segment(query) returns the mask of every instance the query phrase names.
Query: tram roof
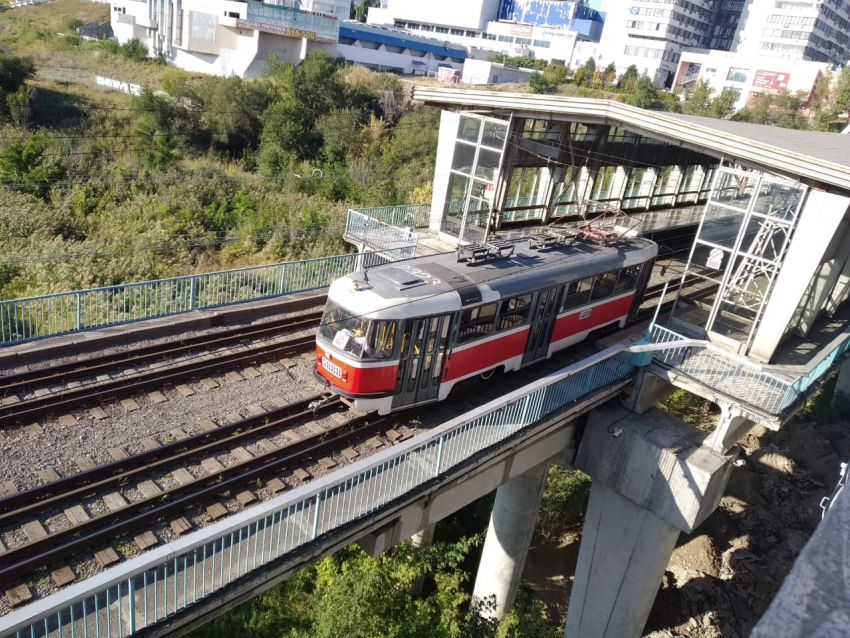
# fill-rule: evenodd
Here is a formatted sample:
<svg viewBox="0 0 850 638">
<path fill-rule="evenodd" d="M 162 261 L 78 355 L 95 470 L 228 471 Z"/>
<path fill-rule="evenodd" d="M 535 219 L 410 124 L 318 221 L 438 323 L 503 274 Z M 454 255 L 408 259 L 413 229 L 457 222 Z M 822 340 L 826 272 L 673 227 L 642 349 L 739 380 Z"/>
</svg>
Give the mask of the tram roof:
<svg viewBox="0 0 850 638">
<path fill-rule="evenodd" d="M 609 124 L 718 158 L 739 163 L 831 190 L 850 191 L 850 135 L 835 133 L 793 130 L 770 126 L 642 109 L 611 100 L 459 89 L 455 88 L 416 86 L 413 97 L 430 105 L 468 110 L 480 114 L 550 118 L 593 124 Z"/>
<path fill-rule="evenodd" d="M 485 287 L 499 294 L 501 298 L 523 293 L 621 268 L 626 264 L 630 252 L 643 251 L 646 257 L 628 259 L 628 264 L 639 263 L 654 257 L 658 251 L 656 245 L 647 239 L 634 237 L 603 245 L 592 241 L 581 241 L 540 251 L 530 248 L 527 240 L 516 243 L 514 256 L 489 260 L 470 265 L 458 261 L 455 252 L 445 253 L 377 266 L 367 270 L 366 279 L 373 293 L 385 299 L 414 299 L 457 291 L 464 306 L 482 301 L 481 287 Z M 352 279 L 365 279 L 361 271 L 348 276 Z"/>
</svg>

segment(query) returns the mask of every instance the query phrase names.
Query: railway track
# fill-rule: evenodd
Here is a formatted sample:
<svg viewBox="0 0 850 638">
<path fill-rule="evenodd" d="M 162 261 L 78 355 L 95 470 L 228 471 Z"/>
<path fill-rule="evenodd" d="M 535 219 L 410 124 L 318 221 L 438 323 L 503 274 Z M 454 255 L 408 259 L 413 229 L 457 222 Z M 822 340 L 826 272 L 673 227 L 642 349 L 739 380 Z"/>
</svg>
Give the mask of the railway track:
<svg viewBox="0 0 850 638">
<path fill-rule="evenodd" d="M 196 506 L 216 499 L 226 492 L 234 493 L 252 481 L 270 477 L 286 469 L 296 468 L 309 459 L 315 460 L 374 432 L 384 419 L 373 414 L 363 414 L 279 447 L 266 445 L 265 452 L 178 485 L 165 491 L 136 500 L 25 544 L 10 548 L 0 556 L 0 582 L 9 582 L 103 545 L 125 534 L 150 528 L 153 523 L 182 514 Z M 304 424 L 312 420 L 315 403 L 320 402 L 322 411 L 336 410 L 344 405 L 339 399 L 323 393 L 298 401 L 258 417 L 253 417 L 147 452 L 5 498 L 0 500 L 0 526 L 5 529 L 24 525 L 50 512 L 77 506 L 83 499 L 147 479 L 170 469 L 183 467 L 192 460 L 231 450 L 245 441 Z"/>
<path fill-rule="evenodd" d="M 27 422 L 49 414 L 61 414 L 76 408 L 88 407 L 106 400 L 135 394 L 198 376 L 206 376 L 239 367 L 309 351 L 314 347 L 314 334 L 212 356 L 191 358 L 166 367 L 137 371 L 104 381 L 24 399 L 0 408 L 0 426 L 18 422 Z M 192 351 L 232 345 L 246 340 L 276 337 L 282 331 L 298 331 L 312 328 L 318 325 L 322 312 L 314 312 L 247 328 L 230 329 L 224 334 L 204 335 L 184 340 L 177 345 L 167 343 L 148 346 L 134 352 L 102 355 L 88 358 L 75 362 L 23 372 L 5 377 L 0 384 L 0 395 L 8 396 L 23 389 L 46 385 L 53 381 L 85 377 L 112 370 L 161 362 L 165 358 L 185 356 Z"/>
</svg>

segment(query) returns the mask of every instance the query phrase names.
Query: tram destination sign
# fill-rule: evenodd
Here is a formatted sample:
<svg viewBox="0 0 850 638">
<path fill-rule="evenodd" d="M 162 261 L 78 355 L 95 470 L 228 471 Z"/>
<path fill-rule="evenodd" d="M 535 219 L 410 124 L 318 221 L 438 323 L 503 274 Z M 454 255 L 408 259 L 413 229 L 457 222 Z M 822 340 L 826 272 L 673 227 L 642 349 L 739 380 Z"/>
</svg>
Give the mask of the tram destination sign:
<svg viewBox="0 0 850 638">
<path fill-rule="evenodd" d="M 309 31 L 249 20 L 241 19 L 237 19 L 237 27 L 257 30 L 287 37 L 300 38 L 304 38 L 310 40 L 317 40 L 316 33 Z"/>
</svg>

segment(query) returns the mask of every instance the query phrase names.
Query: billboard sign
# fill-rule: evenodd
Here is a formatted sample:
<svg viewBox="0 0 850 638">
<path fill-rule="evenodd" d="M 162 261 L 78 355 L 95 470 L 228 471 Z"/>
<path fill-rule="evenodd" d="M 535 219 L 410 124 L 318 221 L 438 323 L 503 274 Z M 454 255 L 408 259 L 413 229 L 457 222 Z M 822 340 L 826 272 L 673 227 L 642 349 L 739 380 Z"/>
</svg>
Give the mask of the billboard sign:
<svg viewBox="0 0 850 638">
<path fill-rule="evenodd" d="M 529 25 L 513 25 L 510 29 L 510 35 L 516 36 L 527 37 L 531 37 L 533 33 L 533 26 Z"/>
<path fill-rule="evenodd" d="M 304 38 L 310 40 L 317 40 L 316 33 L 309 31 L 249 20 L 237 19 L 237 27 L 251 29 L 293 38 Z"/>
<path fill-rule="evenodd" d="M 774 90 L 787 89 L 790 78 L 790 74 L 781 72 L 757 70 L 752 86 L 755 88 L 770 89 Z"/>
</svg>

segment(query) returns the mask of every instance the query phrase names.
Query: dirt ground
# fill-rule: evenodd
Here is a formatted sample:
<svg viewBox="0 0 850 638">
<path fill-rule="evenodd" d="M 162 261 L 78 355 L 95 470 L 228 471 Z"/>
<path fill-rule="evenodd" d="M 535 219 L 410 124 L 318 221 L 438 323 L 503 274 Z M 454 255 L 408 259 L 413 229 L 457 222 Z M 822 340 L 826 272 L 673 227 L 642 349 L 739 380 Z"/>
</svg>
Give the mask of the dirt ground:
<svg viewBox="0 0 850 638">
<path fill-rule="evenodd" d="M 682 534 L 669 564 L 644 633 L 644 638 L 746 638 L 762 615 L 821 518 L 820 500 L 831 492 L 837 480 L 841 461 L 850 458 L 850 422 L 822 425 L 797 419 L 777 433 L 758 427 L 739 442 L 744 465 L 735 468 L 721 505 L 693 535 Z M 545 605 L 552 622 L 563 624 L 579 547 L 579 530 L 564 535 L 557 547 L 538 547 L 531 550 L 524 575 L 526 584 Z"/>
</svg>

